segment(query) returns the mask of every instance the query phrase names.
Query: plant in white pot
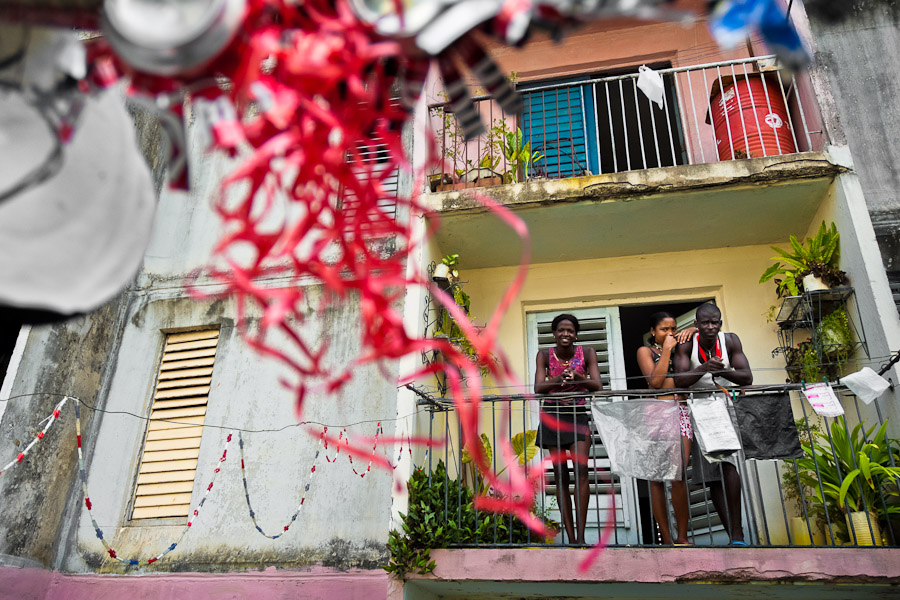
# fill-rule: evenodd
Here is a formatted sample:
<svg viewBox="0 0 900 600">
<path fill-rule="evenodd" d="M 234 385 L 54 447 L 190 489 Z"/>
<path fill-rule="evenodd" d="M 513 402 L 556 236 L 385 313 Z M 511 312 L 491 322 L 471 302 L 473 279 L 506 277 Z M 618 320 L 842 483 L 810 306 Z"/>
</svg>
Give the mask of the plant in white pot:
<svg viewBox="0 0 900 600">
<path fill-rule="evenodd" d="M 771 258 L 777 262 L 769 267 L 760 278 L 760 284 L 773 279 L 777 285 L 778 297 L 799 295 L 805 291 L 812 291 L 845 285 L 848 276 L 838 266 L 840 261 L 839 244 L 839 234 L 834 223 L 827 229 L 824 220 L 816 234 L 808 238 L 802 243 L 797 240 L 796 236 L 791 235 L 789 239 L 791 247 L 790 252 L 777 247 L 771 247 L 779 255 Z"/>
</svg>

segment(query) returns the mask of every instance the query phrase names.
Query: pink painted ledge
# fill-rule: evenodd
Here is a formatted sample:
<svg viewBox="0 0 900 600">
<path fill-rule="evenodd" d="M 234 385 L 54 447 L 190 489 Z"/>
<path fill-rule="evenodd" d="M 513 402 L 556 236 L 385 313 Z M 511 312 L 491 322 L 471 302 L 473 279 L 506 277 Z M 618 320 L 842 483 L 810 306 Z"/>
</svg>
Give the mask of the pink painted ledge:
<svg viewBox="0 0 900 600">
<path fill-rule="evenodd" d="M 582 549 L 444 549 L 430 552 L 437 566 L 433 574 L 425 576 L 411 575 L 410 580 L 456 581 L 599 582 L 646 583 L 734 582 L 783 582 L 787 580 L 823 583 L 874 582 L 889 584 L 900 584 L 900 548 L 879 548 L 875 549 L 822 547 L 818 548 L 612 548 L 605 550 L 585 573 L 580 573 L 577 568 L 589 551 Z"/>
<path fill-rule="evenodd" d="M 272 567 L 263 571 L 219 574 L 201 573 L 173 573 L 138 575 L 96 575 L 59 573 L 37 568 L 0 567 L 0 597 L 24 600 L 150 600 L 189 598 L 196 599 L 263 599 L 300 598 L 312 600 L 370 600 L 388 597 L 389 578 L 386 572 L 373 570 L 341 571 L 320 567 L 299 571 L 277 569 Z"/>
</svg>

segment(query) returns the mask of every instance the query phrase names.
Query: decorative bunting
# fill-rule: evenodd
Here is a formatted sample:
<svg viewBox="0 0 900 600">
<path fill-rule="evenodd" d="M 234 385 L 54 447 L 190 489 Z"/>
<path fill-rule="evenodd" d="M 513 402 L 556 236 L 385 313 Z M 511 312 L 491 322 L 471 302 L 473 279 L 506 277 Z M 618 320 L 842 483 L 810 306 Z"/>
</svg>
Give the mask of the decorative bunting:
<svg viewBox="0 0 900 600">
<path fill-rule="evenodd" d="M 320 436 L 316 448 L 311 467 L 308 472 L 306 482 L 298 505 L 296 510 L 287 523 L 278 534 L 272 535 L 265 532 L 257 522 L 256 515 L 251 503 L 246 473 L 244 453 L 244 443 L 241 432 L 239 430 L 239 444 L 241 459 L 241 471 L 246 503 L 249 511 L 249 515 L 257 531 L 263 536 L 273 540 L 280 538 L 288 531 L 290 527 L 296 520 L 304 505 L 306 495 L 310 488 L 311 480 L 316 471 L 316 463 L 319 456 L 325 433 L 323 432 Z"/>
<path fill-rule="evenodd" d="M 92 503 L 89 496 L 86 480 L 86 476 L 82 448 L 80 412 L 80 404 L 77 400 L 75 404 L 76 424 L 76 433 L 79 467 L 79 474 L 81 481 L 85 504 L 88 513 L 97 538 L 100 540 L 110 557 L 122 563 L 135 566 L 140 565 L 149 565 L 159 560 L 174 550 L 181 542 L 199 515 L 200 510 L 204 505 L 220 470 L 219 466 L 215 466 L 211 480 L 204 492 L 202 497 L 185 526 L 176 540 L 161 553 L 147 560 L 135 559 L 126 559 L 118 556 L 116 552 L 109 544 L 103 534 L 92 513 Z M 233 432 L 229 432 L 226 438 L 223 452 L 217 463 L 222 463 L 226 461 L 228 446 L 232 438 Z"/>
</svg>

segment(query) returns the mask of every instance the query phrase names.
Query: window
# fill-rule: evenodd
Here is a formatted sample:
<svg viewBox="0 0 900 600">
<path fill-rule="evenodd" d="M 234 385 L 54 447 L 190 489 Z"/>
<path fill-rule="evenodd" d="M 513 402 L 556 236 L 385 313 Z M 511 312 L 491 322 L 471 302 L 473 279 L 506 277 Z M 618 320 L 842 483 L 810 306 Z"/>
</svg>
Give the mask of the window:
<svg viewBox="0 0 900 600">
<path fill-rule="evenodd" d="M 620 75 L 633 75 L 636 70 L 634 66 L 625 71 L 607 72 L 589 79 L 602 81 L 588 84 L 588 77 L 543 82 L 520 88 L 525 100 L 522 120 L 525 136 L 532 144 L 532 148 L 546 156 L 534 166 L 535 177 L 561 178 L 685 164 L 687 160 L 676 91 L 674 74 L 663 74 L 665 89 L 665 106 L 662 110 L 637 89 L 635 77 L 615 78 Z M 660 69 L 672 66 L 668 64 L 656 64 L 651 68 Z"/>
<path fill-rule="evenodd" d="M 139 468 L 132 515 L 133 520 L 158 518 L 187 517 L 190 511 L 191 499 L 219 334 L 218 329 L 167 334 L 155 390 L 147 433 Z"/>
</svg>

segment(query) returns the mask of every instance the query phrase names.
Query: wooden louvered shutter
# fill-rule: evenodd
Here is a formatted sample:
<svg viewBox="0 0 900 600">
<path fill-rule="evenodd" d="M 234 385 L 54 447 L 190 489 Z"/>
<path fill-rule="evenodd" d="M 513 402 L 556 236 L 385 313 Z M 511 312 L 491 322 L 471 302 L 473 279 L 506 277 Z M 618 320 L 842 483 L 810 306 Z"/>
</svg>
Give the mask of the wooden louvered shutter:
<svg viewBox="0 0 900 600">
<path fill-rule="evenodd" d="M 217 329 L 171 334 L 167 336 L 155 391 L 145 444 L 139 467 L 132 519 L 141 519 L 171 517 L 188 517 L 191 504 L 191 498 L 219 333 Z"/>
</svg>

